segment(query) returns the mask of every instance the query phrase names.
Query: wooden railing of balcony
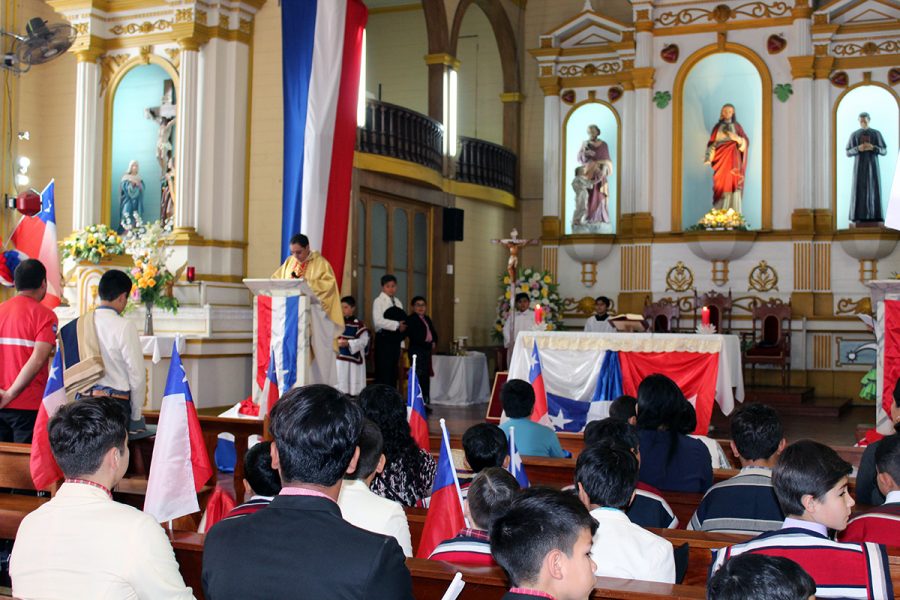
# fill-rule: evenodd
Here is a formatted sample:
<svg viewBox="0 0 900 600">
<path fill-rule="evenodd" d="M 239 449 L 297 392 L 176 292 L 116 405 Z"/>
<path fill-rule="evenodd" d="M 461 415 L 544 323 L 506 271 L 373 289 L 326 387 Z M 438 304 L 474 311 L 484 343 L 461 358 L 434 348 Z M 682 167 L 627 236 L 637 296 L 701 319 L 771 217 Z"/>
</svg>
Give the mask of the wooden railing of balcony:
<svg viewBox="0 0 900 600">
<path fill-rule="evenodd" d="M 443 171 L 443 141 L 444 129 L 441 123 L 427 116 L 403 107 L 379 101 L 369 100 L 366 105 L 366 117 L 365 126 L 357 129 L 357 149 L 362 152 L 391 157 L 419 164 L 439 172 Z"/>
<path fill-rule="evenodd" d="M 511 150 L 499 145 L 479 139 L 464 137 L 459 137 L 459 156 L 457 161 L 455 178 L 459 181 L 492 187 L 514 194 L 515 190 L 517 157 Z"/>
</svg>

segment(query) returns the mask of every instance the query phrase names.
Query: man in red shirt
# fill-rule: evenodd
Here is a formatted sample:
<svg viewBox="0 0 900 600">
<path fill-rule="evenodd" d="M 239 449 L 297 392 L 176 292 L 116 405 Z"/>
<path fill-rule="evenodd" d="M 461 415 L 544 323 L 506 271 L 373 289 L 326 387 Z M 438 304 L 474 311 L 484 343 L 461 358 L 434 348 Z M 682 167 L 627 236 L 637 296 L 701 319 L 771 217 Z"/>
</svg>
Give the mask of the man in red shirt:
<svg viewBox="0 0 900 600">
<path fill-rule="evenodd" d="M 39 260 L 29 259 L 21 262 L 15 271 L 14 278 L 17 295 L 0 305 L 0 442 L 27 443 L 31 442 L 34 425 L 48 377 L 48 360 L 55 345 L 58 319 L 53 311 L 40 304 L 47 291 L 46 269 Z"/>
</svg>

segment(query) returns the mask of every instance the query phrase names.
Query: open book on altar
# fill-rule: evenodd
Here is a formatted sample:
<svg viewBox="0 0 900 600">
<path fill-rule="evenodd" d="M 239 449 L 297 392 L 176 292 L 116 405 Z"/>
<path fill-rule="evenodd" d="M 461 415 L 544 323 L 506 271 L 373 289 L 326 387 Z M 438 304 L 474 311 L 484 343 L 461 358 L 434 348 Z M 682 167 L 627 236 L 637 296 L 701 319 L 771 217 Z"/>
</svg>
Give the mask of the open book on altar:
<svg viewBox="0 0 900 600">
<path fill-rule="evenodd" d="M 624 313 L 609 318 L 608 322 L 614 326 L 618 332 L 643 332 L 647 329 L 642 315 L 630 313 Z"/>
</svg>

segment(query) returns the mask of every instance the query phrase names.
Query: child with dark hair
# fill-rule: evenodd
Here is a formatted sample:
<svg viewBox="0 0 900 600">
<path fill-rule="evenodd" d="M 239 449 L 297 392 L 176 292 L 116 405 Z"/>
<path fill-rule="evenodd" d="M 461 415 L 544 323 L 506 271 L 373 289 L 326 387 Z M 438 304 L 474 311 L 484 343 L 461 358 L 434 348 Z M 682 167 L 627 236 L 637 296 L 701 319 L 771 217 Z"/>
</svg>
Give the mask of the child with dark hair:
<svg viewBox="0 0 900 600">
<path fill-rule="evenodd" d="M 375 355 L 375 383 L 385 384 L 393 387 L 397 387 L 398 365 L 401 353 L 401 344 L 406 334 L 406 315 L 401 303 L 396 297 L 398 286 L 397 278 L 391 274 L 381 276 L 380 282 L 382 291 L 373 301 L 372 320 L 376 332 Z"/>
<path fill-rule="evenodd" d="M 617 332 L 615 328 L 608 320 L 610 316 L 608 312 L 611 305 L 610 298 L 603 296 L 598 296 L 594 302 L 594 314 L 587 318 L 584 327 L 584 332 L 611 333 Z"/>
<path fill-rule="evenodd" d="M 509 461 L 509 450 L 506 435 L 501 428 L 496 425 L 487 423 L 478 423 L 465 430 L 462 439 L 462 445 L 465 457 L 465 462 L 468 468 L 472 473 L 476 474 L 490 467 L 499 467 L 506 468 Z"/>
<path fill-rule="evenodd" d="M 338 352 L 336 357 L 338 381 L 337 389 L 346 394 L 356 395 L 366 386 L 366 357 L 369 347 L 370 337 L 364 322 L 356 317 L 356 299 L 351 296 L 346 296 L 341 299 L 341 308 L 344 321 L 344 332 L 337 338 Z"/>
<path fill-rule="evenodd" d="M 505 513 L 520 487 L 514 476 L 504 469 L 497 467 L 490 467 L 481 471 L 473 480 L 464 503 L 465 515 L 471 527 L 462 529 L 455 537 L 441 542 L 428 557 L 433 560 L 440 560 L 458 564 L 481 565 L 496 565 L 491 553 L 489 532 L 496 519 Z"/>
<path fill-rule="evenodd" d="M 840 536 L 841 541 L 866 542 L 873 542 L 890 546 L 900 546 L 900 434 L 894 434 L 881 440 L 875 453 L 875 458 L 878 488 L 887 499 L 883 505 L 869 512 L 858 515 L 851 519 L 847 527 Z"/>
<path fill-rule="evenodd" d="M 512 358 L 512 349 L 515 343 L 515 338 L 521 331 L 533 331 L 541 328 L 535 323 L 534 310 L 530 308 L 531 300 L 529 294 L 524 292 L 520 292 L 516 294 L 514 301 L 514 308 L 509 312 L 503 327 L 504 346 L 509 349 L 509 357 Z"/>
<path fill-rule="evenodd" d="M 669 504 L 655 488 L 639 481 L 636 488 L 635 497 L 626 511 L 628 518 L 634 523 L 642 527 L 675 528 L 679 527 L 679 521 Z M 633 453 L 640 464 L 641 457 L 639 447 L 640 441 L 636 428 L 623 421 L 610 418 L 589 422 L 584 431 L 585 447 L 601 444 L 624 447 Z"/>
<path fill-rule="evenodd" d="M 535 596 L 553 598 L 557 600 L 587 600 L 594 587 L 596 566 L 590 556 L 593 535 L 598 525 L 583 504 L 573 495 L 547 488 L 533 487 L 519 493 L 513 500 L 508 511 L 494 522 L 490 532 L 491 551 L 496 561 L 508 575 L 512 587 L 502 600 L 534 600 Z"/>
<path fill-rule="evenodd" d="M 729 559 L 724 565 L 707 583 L 707 600 L 745 600 L 749 598 L 756 600 L 811 600 L 816 595 L 816 585 L 814 580 L 795 562 L 783 557 L 758 554 L 746 554 Z"/>
<path fill-rule="evenodd" d="M 260 441 L 248 450 L 245 454 L 243 463 L 244 471 L 244 483 L 246 494 L 250 496 L 250 500 L 234 508 L 226 515 L 226 519 L 245 516 L 256 512 L 266 507 L 281 490 L 281 481 L 278 472 L 272 467 L 271 454 L 271 441 Z"/>
<path fill-rule="evenodd" d="M 731 419 L 732 450 L 741 462 L 742 468 L 739 474 L 729 480 L 718 483 L 707 491 L 688 525 L 688 529 L 716 532 L 746 534 L 756 534 L 781 528 L 784 517 L 772 486 L 772 469 L 786 444 L 781 423 L 775 410 L 767 405 L 755 403 L 746 405 L 737 411 Z"/>
<path fill-rule="evenodd" d="M 517 379 L 511 379 L 503 385 L 501 392 L 501 400 L 504 412 L 508 419 L 499 426 L 508 437 L 511 426 L 515 428 L 515 445 L 521 455 L 553 457 L 566 457 L 570 455 L 561 448 L 558 438 L 553 430 L 530 419 L 535 403 L 535 393 L 530 383 L 526 381 Z"/>
<path fill-rule="evenodd" d="M 747 553 L 758 553 L 789 558 L 797 563 L 812 576 L 817 585 L 816 596 L 820 598 L 866 598 L 870 600 L 893 598 L 893 591 L 887 556 L 884 546 L 868 543 L 843 543 L 830 540 L 828 530 L 842 531 L 846 526 L 854 502 L 847 489 L 852 466 L 838 456 L 833 449 L 812 440 L 803 440 L 786 447 L 773 470 L 774 490 L 786 518 L 780 530 L 763 533 L 751 541 L 715 551 L 710 573 L 715 572 L 732 557 Z"/>
<path fill-rule="evenodd" d="M 591 556 L 596 566 L 595 575 L 675 584 L 675 567 L 672 543 L 631 522 L 624 512 L 633 500 L 639 472 L 639 464 L 636 456 L 628 448 L 601 444 L 586 448 L 577 459 L 575 478 L 579 498 L 599 525 L 593 537 Z"/>
<path fill-rule="evenodd" d="M 365 530 L 393 537 L 398 542 L 406 557 L 412 557 L 411 535 L 406 515 L 400 503 L 379 496 L 370 490 L 373 479 L 384 470 L 386 460 L 383 450 L 383 438 L 377 425 L 368 419 L 365 419 L 357 444 L 359 456 L 355 471 L 345 475 L 338 499 L 338 503 L 344 520 Z"/>
<path fill-rule="evenodd" d="M 631 425 L 637 425 L 637 398 L 627 395 L 621 395 L 610 403 L 609 414 L 610 418 L 626 422 Z"/>
</svg>

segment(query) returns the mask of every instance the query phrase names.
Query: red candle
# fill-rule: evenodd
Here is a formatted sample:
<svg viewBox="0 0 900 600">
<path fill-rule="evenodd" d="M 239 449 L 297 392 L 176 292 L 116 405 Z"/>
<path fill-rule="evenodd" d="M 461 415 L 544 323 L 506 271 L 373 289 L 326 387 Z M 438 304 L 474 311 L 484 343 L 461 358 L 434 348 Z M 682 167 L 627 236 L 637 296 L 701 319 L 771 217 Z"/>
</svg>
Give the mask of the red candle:
<svg viewBox="0 0 900 600">
<path fill-rule="evenodd" d="M 186 278 L 189 283 L 193 283 L 195 279 L 196 272 L 194 266 L 188 266 L 186 270 Z"/>
<path fill-rule="evenodd" d="M 702 307 L 701 316 L 702 326 L 710 326 L 710 311 L 708 306 Z"/>
<path fill-rule="evenodd" d="M 537 304 L 534 311 L 535 317 L 535 325 L 541 325 L 543 318 L 543 308 L 538 304 Z"/>
</svg>

